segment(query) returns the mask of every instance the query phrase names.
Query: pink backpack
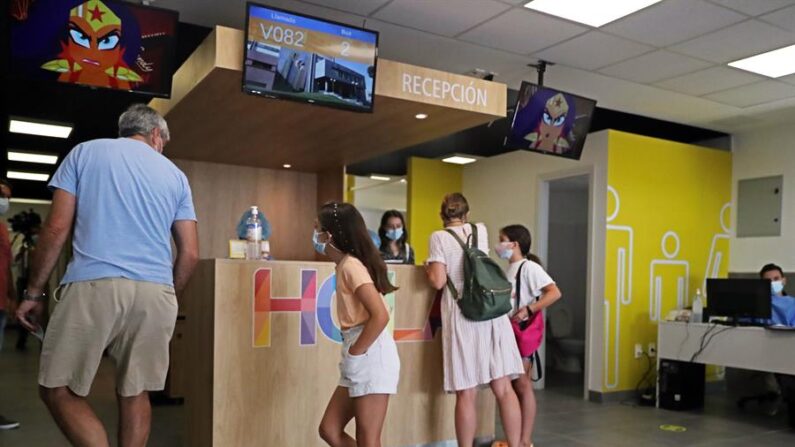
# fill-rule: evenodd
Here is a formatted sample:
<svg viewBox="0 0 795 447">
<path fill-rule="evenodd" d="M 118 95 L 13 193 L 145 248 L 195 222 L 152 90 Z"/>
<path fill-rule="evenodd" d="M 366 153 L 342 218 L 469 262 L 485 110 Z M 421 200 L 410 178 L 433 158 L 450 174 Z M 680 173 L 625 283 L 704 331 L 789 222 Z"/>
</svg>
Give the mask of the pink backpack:
<svg viewBox="0 0 795 447">
<path fill-rule="evenodd" d="M 543 338 L 545 326 L 543 312 L 539 312 L 532 315 L 529 320 L 516 323 L 512 319 L 512 326 L 519 350 L 520 354 L 523 358 L 528 357 L 533 357 L 533 362 L 537 365 L 534 369 L 538 371 L 538 381 L 542 376 L 542 372 L 540 356 L 537 351 L 541 344 Z M 516 276 L 516 291 L 517 303 L 521 303 L 521 273 L 525 263 L 522 263 Z"/>
</svg>

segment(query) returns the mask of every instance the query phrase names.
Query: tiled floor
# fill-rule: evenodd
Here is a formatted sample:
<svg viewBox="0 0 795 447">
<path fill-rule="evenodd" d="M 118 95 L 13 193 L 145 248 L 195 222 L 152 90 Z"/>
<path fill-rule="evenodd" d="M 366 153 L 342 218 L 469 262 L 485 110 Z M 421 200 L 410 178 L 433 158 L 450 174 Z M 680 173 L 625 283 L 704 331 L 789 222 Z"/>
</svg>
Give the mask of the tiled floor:
<svg viewBox="0 0 795 447">
<path fill-rule="evenodd" d="M 691 447 L 732 447 L 738 446 L 795 447 L 795 431 L 788 430 L 784 413 L 772 418 L 753 411 L 741 412 L 720 393 L 707 396 L 707 406 L 703 411 L 679 413 L 621 404 L 594 404 L 580 399 L 581 391 L 573 387 L 549 389 L 537 394 L 539 410 L 535 440 L 536 447 Z M 19 430 L 0 431 L 0 447 L 58 447 L 67 445 L 37 398 L 35 374 L 37 353 L 34 348 L 22 354 L 13 350 L 14 334 L 7 333 L 5 349 L 0 353 L 0 413 L 20 421 L 23 425 Z M 182 445 L 182 422 L 183 408 L 178 406 L 154 407 L 151 447 L 177 447 Z M 103 364 L 92 392 L 91 403 L 110 431 L 115 430 L 116 414 L 111 364 Z M 660 425 L 674 425 L 686 428 L 685 432 L 678 433 L 660 430 Z"/>
</svg>

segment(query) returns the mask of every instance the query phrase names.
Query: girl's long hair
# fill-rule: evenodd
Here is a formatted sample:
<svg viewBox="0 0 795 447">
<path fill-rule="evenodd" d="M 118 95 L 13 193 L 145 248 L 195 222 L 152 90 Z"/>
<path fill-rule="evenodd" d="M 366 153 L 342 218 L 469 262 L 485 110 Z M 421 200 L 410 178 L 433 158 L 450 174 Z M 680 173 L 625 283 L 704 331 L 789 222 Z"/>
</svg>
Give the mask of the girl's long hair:
<svg viewBox="0 0 795 447">
<path fill-rule="evenodd" d="M 522 225 L 510 225 L 501 229 L 500 232 L 506 236 L 510 242 L 518 242 L 522 255 L 524 256 L 529 260 L 543 266 L 540 258 L 536 255 L 530 252 L 532 244 L 532 238 L 529 230 Z"/>
<path fill-rule="evenodd" d="M 344 253 L 355 257 L 360 260 L 367 269 L 377 290 L 382 294 L 387 294 L 398 289 L 388 279 L 386 265 L 371 238 L 361 215 L 355 207 L 349 203 L 331 202 L 322 206 L 318 214 L 318 219 L 321 230 L 329 232 L 332 238 L 331 244 L 337 249 Z"/>
</svg>

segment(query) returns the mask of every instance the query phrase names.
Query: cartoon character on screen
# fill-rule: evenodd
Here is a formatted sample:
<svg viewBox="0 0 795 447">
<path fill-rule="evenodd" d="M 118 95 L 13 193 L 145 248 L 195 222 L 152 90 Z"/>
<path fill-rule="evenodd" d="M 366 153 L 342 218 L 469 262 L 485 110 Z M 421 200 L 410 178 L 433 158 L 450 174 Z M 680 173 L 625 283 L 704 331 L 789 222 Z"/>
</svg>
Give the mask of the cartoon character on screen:
<svg viewBox="0 0 795 447">
<path fill-rule="evenodd" d="M 528 144 L 528 148 L 559 154 L 565 153 L 571 149 L 571 143 L 574 139 L 573 131 L 576 115 L 575 103 L 572 98 L 563 93 L 552 90 L 542 88 L 532 95 L 525 106 L 518 112 L 515 121 L 514 137 L 518 140 L 522 139 Z"/>
<path fill-rule="evenodd" d="M 74 7 L 69 11 L 68 24 L 65 40 L 60 43 L 62 49 L 57 59 L 46 62 L 40 68 L 59 73 L 59 81 L 64 82 L 85 84 L 94 86 L 127 89 L 133 88 L 135 83 L 143 81 L 142 77 L 130 68 L 125 59 L 125 51 L 137 51 L 137 47 L 129 48 L 123 40 L 125 32 L 122 19 L 110 8 L 100 0 L 88 0 Z"/>
</svg>

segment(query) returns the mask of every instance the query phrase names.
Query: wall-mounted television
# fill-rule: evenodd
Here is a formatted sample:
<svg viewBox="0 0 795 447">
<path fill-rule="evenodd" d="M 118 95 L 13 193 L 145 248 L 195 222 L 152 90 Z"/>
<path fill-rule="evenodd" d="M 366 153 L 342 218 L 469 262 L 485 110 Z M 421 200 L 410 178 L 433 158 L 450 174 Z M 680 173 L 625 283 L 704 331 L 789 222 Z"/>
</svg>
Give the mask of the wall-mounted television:
<svg viewBox="0 0 795 447">
<path fill-rule="evenodd" d="M 246 35 L 244 53 L 243 92 L 274 98 L 282 98 L 362 112 L 372 112 L 374 98 L 378 40 L 378 32 L 313 17 L 250 2 L 247 4 Z"/>
<path fill-rule="evenodd" d="M 596 101 L 568 93 L 527 82 L 522 82 L 509 134 L 506 140 L 506 146 L 515 149 L 522 149 L 574 159 L 580 158 L 585 140 L 589 131 Z"/>
<path fill-rule="evenodd" d="M 160 97 L 170 97 L 178 19 L 178 12 L 113 0 L 38 0 L 34 1 L 14 1 L 14 7 L 9 8 L 11 35 L 11 75 L 26 79 L 47 80 L 93 87 L 132 91 Z"/>
</svg>

